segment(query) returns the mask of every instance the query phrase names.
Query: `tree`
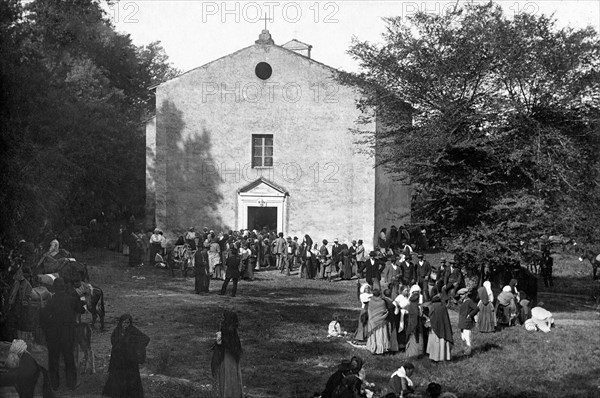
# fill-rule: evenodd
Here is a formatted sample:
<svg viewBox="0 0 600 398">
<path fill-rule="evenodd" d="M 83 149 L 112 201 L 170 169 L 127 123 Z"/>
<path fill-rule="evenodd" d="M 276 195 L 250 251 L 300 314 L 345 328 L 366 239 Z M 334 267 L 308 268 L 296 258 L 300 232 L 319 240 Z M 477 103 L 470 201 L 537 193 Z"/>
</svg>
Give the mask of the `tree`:
<svg viewBox="0 0 600 398">
<path fill-rule="evenodd" d="M 371 112 L 372 116 L 384 121 L 387 127 L 384 131 L 371 132 L 357 129 L 357 133 L 373 135 L 377 145 L 388 148 L 378 159 L 379 164 L 411 181 L 415 189 L 413 214 L 417 221 L 433 221 L 450 231 L 456 252 L 471 250 L 469 265 L 476 270 L 482 261 L 494 257 L 501 263 L 511 263 L 518 254 L 518 242 L 545 233 L 565 233 L 582 237 L 596 219 L 588 204 L 600 193 L 599 162 L 600 137 L 598 119 L 600 100 L 600 41 L 594 29 L 557 29 L 553 19 L 521 13 L 509 20 L 499 6 L 490 4 L 471 5 L 442 16 L 419 13 L 405 22 L 400 18 L 387 18 L 383 45 L 354 40 L 349 52 L 360 64 L 361 72 L 340 75 L 342 83 L 358 86 L 364 95 L 357 107 Z M 403 123 L 406 116 L 400 103 L 412 105 L 412 124 Z M 578 223 L 566 222 L 575 214 L 579 215 Z"/>
<path fill-rule="evenodd" d="M 2 130 L 1 167 L 7 172 L 2 174 L 0 196 L 4 207 L 0 210 L 3 221 L 0 237 L 22 238 L 37 241 L 42 227 L 53 228 L 55 233 L 72 223 L 85 224 L 101 211 L 113 210 L 117 214 L 128 209 L 138 215 L 143 211 L 145 188 L 145 132 L 143 122 L 149 115 L 151 95 L 148 89 L 153 79 L 159 78 L 158 68 L 166 75 L 172 70 L 165 53 L 158 45 L 154 45 L 155 53 L 143 56 L 127 35 L 118 34 L 96 0 L 36 0 L 23 7 L 19 1 L 0 2 L 0 50 L 3 55 L 0 59 L 1 98 L 0 125 Z"/>
<path fill-rule="evenodd" d="M 169 61 L 168 55 L 162 46 L 160 41 L 155 41 L 145 46 L 137 47 L 137 56 L 140 61 L 142 69 L 147 71 L 146 80 L 142 83 L 149 88 L 171 79 L 182 73 L 179 69 L 175 68 Z M 148 106 L 147 110 L 150 114 L 156 110 L 153 93 L 152 95 L 148 89 L 146 103 Z"/>
</svg>

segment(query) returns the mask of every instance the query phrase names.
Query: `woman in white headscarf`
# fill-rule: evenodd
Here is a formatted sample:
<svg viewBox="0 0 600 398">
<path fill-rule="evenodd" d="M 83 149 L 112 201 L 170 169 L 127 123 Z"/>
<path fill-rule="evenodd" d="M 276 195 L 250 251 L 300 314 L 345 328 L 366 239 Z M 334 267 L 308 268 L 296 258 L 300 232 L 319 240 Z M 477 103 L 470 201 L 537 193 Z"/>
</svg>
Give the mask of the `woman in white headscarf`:
<svg viewBox="0 0 600 398">
<path fill-rule="evenodd" d="M 486 281 L 478 290 L 479 301 L 478 304 L 479 311 L 477 324 L 480 332 L 483 333 L 487 333 L 494 332 L 496 327 L 496 318 L 494 314 L 494 296 L 492 291 L 490 282 Z"/>
<path fill-rule="evenodd" d="M 551 328 L 554 324 L 554 321 L 552 313 L 545 309 L 541 307 L 534 307 L 531 311 L 531 318 L 525 321 L 524 328 L 529 331 L 534 331 L 539 330 L 545 333 L 551 332 Z"/>
</svg>

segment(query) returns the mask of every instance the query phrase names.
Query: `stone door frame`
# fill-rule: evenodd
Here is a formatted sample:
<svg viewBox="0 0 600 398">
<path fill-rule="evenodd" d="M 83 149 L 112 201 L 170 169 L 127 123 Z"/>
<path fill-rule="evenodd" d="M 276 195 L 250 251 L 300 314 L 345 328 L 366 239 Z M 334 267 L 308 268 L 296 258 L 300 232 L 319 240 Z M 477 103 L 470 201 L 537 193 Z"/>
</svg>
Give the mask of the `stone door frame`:
<svg viewBox="0 0 600 398">
<path fill-rule="evenodd" d="M 248 229 L 248 207 L 273 207 L 277 208 L 277 232 L 287 233 L 288 193 L 284 189 L 262 177 L 238 191 L 237 204 L 238 212 L 237 210 L 236 230 Z"/>
</svg>

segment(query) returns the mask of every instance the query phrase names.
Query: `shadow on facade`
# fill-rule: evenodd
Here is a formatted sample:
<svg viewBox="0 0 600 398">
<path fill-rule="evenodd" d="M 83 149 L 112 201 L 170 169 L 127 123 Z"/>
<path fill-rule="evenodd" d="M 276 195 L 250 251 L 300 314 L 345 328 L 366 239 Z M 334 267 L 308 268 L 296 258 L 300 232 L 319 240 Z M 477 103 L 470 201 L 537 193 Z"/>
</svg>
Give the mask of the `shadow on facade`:
<svg viewBox="0 0 600 398">
<path fill-rule="evenodd" d="M 184 135 L 184 123 L 181 112 L 169 101 L 163 101 L 161 108 L 161 126 L 156 127 L 164 129 L 167 151 L 166 166 L 166 215 L 168 228 L 175 233 L 182 233 L 192 226 L 199 228 L 207 227 L 211 229 L 219 230 L 224 226 L 217 209 L 223 198 L 219 188 L 222 182 L 218 170 L 214 169 L 214 160 L 211 154 L 212 145 L 209 132 L 204 129 L 193 134 Z"/>
</svg>

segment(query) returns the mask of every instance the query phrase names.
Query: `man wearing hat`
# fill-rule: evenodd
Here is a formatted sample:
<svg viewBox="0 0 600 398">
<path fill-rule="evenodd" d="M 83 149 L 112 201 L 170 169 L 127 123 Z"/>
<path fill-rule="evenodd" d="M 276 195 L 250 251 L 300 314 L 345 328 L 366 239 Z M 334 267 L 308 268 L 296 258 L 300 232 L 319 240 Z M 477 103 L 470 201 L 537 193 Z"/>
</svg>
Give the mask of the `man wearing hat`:
<svg viewBox="0 0 600 398">
<path fill-rule="evenodd" d="M 451 259 L 445 273 L 444 281 L 444 285 L 442 288 L 442 299 L 446 304 L 450 298 L 456 305 L 455 295 L 456 291 L 464 285 L 464 278 L 462 273 L 458 264 L 456 264 L 455 260 Z"/>
<path fill-rule="evenodd" d="M 331 251 L 332 260 L 335 267 L 336 273 L 339 269 L 339 263 L 341 260 L 340 254 L 341 248 L 338 238 L 335 238 L 334 241 Z"/>
<path fill-rule="evenodd" d="M 348 250 L 349 255 L 352 268 L 352 272 L 355 276 L 357 273 L 358 268 L 357 263 L 356 256 L 357 244 L 356 240 L 352 240 L 351 244 Z"/>
<path fill-rule="evenodd" d="M 271 245 L 269 239 L 270 238 L 264 238 L 262 242 L 260 242 L 261 244 L 260 248 L 262 253 L 260 264 L 261 267 L 271 267 Z"/>
<path fill-rule="evenodd" d="M 428 283 L 429 296 L 432 297 L 431 293 L 434 287 L 436 287 L 437 291 L 440 292 L 443 285 L 444 281 L 446 266 L 446 258 L 442 257 L 439 264 L 435 264 L 431 265 L 431 270 L 430 277 Z"/>
<path fill-rule="evenodd" d="M 78 314 L 84 314 L 83 302 L 72 296 L 66 293 L 64 279 L 59 277 L 53 282 L 54 295 L 40 313 L 40 323 L 45 333 L 48 350 L 48 367 L 51 385 L 54 390 L 58 389 L 59 385 L 59 366 L 60 356 L 62 355 L 65 363 L 66 379 L 66 384 L 69 389 L 75 389 L 77 384 L 77 374 L 74 356 L 74 349 L 76 325 L 76 318 Z"/>
<path fill-rule="evenodd" d="M 329 251 L 327 247 L 328 243 L 328 242 L 325 238 L 322 242 L 322 245 L 319 250 L 318 262 L 319 270 L 318 274 L 320 279 L 324 279 L 325 275 L 325 267 L 326 269 L 325 263 L 326 263 L 329 256 Z"/>
<path fill-rule="evenodd" d="M 470 297 L 470 291 L 466 288 L 462 288 L 458 290 L 457 295 L 460 296 L 460 304 L 458 310 L 459 319 L 458 322 L 458 327 L 461 331 L 461 338 L 466 346 L 464 350 L 465 355 L 470 355 L 472 350 L 471 335 L 471 331 L 475 324 L 474 317 L 479 312 L 479 308 Z"/>
<path fill-rule="evenodd" d="M 283 232 L 279 232 L 278 237 L 274 242 L 273 253 L 276 257 L 276 268 L 281 271 L 283 270 L 283 265 L 284 261 L 287 251 L 287 243 L 283 236 Z"/>
<path fill-rule="evenodd" d="M 286 274 L 286 276 L 290 276 L 290 270 L 293 266 L 295 247 L 294 242 L 293 242 L 291 237 L 289 235 L 286 239 L 286 253 L 283 261 L 282 268 L 281 272 Z"/>
<path fill-rule="evenodd" d="M 397 258 L 394 256 L 390 256 L 385 264 L 385 267 L 382 273 L 382 281 L 385 280 L 384 286 L 387 286 L 391 292 L 391 297 L 393 301 L 399 293 L 399 286 L 402 275 L 402 268 L 397 263 Z"/>
<path fill-rule="evenodd" d="M 424 299 L 429 302 L 429 290 L 428 286 L 431 273 L 431 266 L 429 262 L 424 259 L 424 255 L 420 252 L 418 255 L 418 260 L 416 266 L 417 282 L 423 293 Z"/>
<path fill-rule="evenodd" d="M 382 264 L 380 260 L 377 259 L 377 252 L 371 251 L 369 254 L 369 259 L 363 263 L 363 267 L 357 271 L 360 273 L 365 269 L 365 274 L 366 282 L 374 288 L 372 289 L 379 289 L 381 288 L 380 284 L 381 274 L 384 264 Z"/>
<path fill-rule="evenodd" d="M 367 260 L 367 254 L 364 247 L 362 239 L 359 239 L 357 245 L 356 250 L 357 272 L 358 277 L 360 278 L 360 269 L 363 269 L 364 262 Z"/>
<path fill-rule="evenodd" d="M 401 255 L 400 264 L 402 268 L 402 279 L 404 285 L 413 286 L 416 282 L 417 276 L 416 269 L 415 265 L 412 263 L 410 254 L 406 255 Z"/>
</svg>

